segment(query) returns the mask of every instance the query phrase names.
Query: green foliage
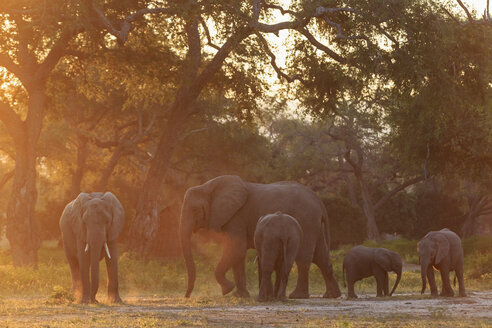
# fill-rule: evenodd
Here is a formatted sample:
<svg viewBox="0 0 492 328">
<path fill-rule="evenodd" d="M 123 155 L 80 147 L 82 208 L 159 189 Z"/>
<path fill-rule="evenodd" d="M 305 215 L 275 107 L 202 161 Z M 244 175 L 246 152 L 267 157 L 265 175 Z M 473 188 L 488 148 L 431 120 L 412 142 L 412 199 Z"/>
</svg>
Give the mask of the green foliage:
<svg viewBox="0 0 492 328">
<path fill-rule="evenodd" d="M 374 242 L 368 240 L 364 242 L 364 245 L 368 247 L 380 247 L 388 249 L 397 252 L 402 258 L 405 262 L 414 264 L 418 264 L 417 241 L 413 240 L 410 240 L 403 238 L 391 241 L 383 241 L 379 243 Z"/>
<path fill-rule="evenodd" d="M 342 244 L 359 244 L 363 242 L 367 235 L 366 232 L 366 225 L 365 220 L 359 208 L 353 206 L 347 199 L 339 197 L 324 198 L 323 201 L 326 207 L 330 223 L 330 235 L 331 233 L 330 244 L 330 248 L 336 248 Z"/>
<path fill-rule="evenodd" d="M 492 237 L 484 236 L 476 236 L 474 237 L 467 238 L 462 241 L 465 257 L 465 273 L 468 278 L 480 280 L 489 280 L 492 276 Z"/>
</svg>

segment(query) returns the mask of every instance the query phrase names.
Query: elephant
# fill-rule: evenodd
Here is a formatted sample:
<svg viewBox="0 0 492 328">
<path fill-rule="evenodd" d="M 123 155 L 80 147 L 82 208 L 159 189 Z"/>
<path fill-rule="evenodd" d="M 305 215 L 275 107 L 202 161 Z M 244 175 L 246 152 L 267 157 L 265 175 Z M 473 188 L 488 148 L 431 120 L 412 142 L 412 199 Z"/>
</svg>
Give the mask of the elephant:
<svg viewBox="0 0 492 328">
<path fill-rule="evenodd" d="M 463 249 L 461 244 L 461 240 L 457 234 L 446 228 L 439 231 L 432 231 L 428 233 L 418 242 L 418 250 L 421 269 L 421 273 L 422 285 L 421 294 L 425 293 L 426 285 L 426 278 L 428 279 L 431 292 L 431 295 L 436 297 L 438 294 L 437 288 L 432 267 L 440 271 L 442 282 L 442 289 L 441 296 L 454 296 L 454 292 L 450 284 L 449 275 L 450 271 L 455 271 L 455 279 L 458 278 L 459 288 L 459 296 L 466 297 L 464 282 L 464 260 Z"/>
<path fill-rule="evenodd" d="M 118 254 L 116 241 L 123 228 L 125 220 L 124 210 L 118 199 L 110 192 L 100 192 L 86 193 L 82 192 L 76 198 L 66 205 L 59 221 L 65 253 L 71 270 L 73 289 L 77 303 L 97 303 L 96 296 L 99 284 L 99 261 L 104 258 L 107 266 L 108 282 L 108 301 L 112 303 L 122 303 L 118 290 Z M 89 280 L 89 268 L 91 275 Z"/>
<path fill-rule="evenodd" d="M 296 257 L 302 238 L 302 229 L 296 219 L 279 211 L 275 213 L 266 215 L 260 218 L 257 224 L 254 236 L 254 244 L 257 251 L 258 263 L 259 287 L 259 292 L 258 301 L 267 301 L 276 298 L 282 300 L 286 300 L 286 290 L 289 274 Z M 271 274 L 275 269 L 276 277 L 275 289 L 272 287 Z"/>
<path fill-rule="evenodd" d="M 297 286 L 289 298 L 309 298 L 308 275 L 311 261 L 320 268 L 326 284 L 326 291 L 323 296 L 334 298 L 342 295 L 333 273 L 332 265 L 329 258 L 329 225 L 327 213 L 323 203 L 312 190 L 301 184 L 294 182 L 280 182 L 268 184 L 245 182 L 238 175 L 223 175 L 210 180 L 203 184 L 189 188 L 185 194 L 181 212 L 180 225 L 180 239 L 188 276 L 187 288 L 185 297 L 189 297 L 194 287 L 196 273 L 191 248 L 191 235 L 199 230 L 214 231 L 219 232 L 224 246 L 222 256 L 215 270 L 215 276 L 224 296 L 236 288 L 236 295 L 242 297 L 250 297 L 246 287 L 245 258 L 247 249 L 254 248 L 254 234 L 257 222 L 264 215 L 281 211 L 296 218 L 303 231 L 303 237 L 296 259 L 298 274 Z M 235 284 L 225 277 L 226 272 L 232 268 Z"/>
<path fill-rule="evenodd" d="M 377 296 L 391 296 L 397 287 L 400 281 L 402 273 L 402 259 L 398 253 L 382 248 L 373 248 L 362 246 L 356 246 L 347 253 L 344 259 L 342 268 L 345 284 L 345 274 L 348 287 L 347 298 L 358 298 L 354 291 L 354 283 L 366 277 L 375 276 L 377 285 Z M 388 293 L 389 287 L 388 272 L 394 271 L 397 275 L 395 283 L 390 293 Z"/>
</svg>

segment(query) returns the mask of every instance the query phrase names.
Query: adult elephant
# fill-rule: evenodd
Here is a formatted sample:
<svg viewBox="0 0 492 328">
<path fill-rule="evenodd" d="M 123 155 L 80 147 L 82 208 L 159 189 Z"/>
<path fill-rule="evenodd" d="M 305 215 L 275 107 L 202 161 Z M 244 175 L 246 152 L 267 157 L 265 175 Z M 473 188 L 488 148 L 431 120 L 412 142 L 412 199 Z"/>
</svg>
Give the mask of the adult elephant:
<svg viewBox="0 0 492 328">
<path fill-rule="evenodd" d="M 449 273 L 454 270 L 459 284 L 459 295 L 463 297 L 466 296 L 464 281 L 464 267 L 463 269 L 464 257 L 461 241 L 457 234 L 446 228 L 439 231 L 430 231 L 418 244 L 418 250 L 421 268 L 422 287 L 421 292 L 423 294 L 426 288 L 426 277 L 428 280 L 432 296 L 438 296 L 437 286 L 435 281 L 433 267 L 440 271 L 442 283 L 442 289 L 441 296 L 454 296 L 454 292 L 450 284 Z"/>
<path fill-rule="evenodd" d="M 195 277 L 195 265 L 192 257 L 190 240 L 193 232 L 202 229 L 220 232 L 224 238 L 223 253 L 215 271 L 215 276 L 222 289 L 222 295 L 228 294 L 236 286 L 236 295 L 245 297 L 249 296 L 246 286 L 245 257 L 248 248 L 254 248 L 254 234 L 257 222 L 264 215 L 279 211 L 297 218 L 303 232 L 303 238 L 296 259 L 298 278 L 296 289 L 290 294 L 290 298 L 309 298 L 308 273 L 311 262 L 315 263 L 321 270 L 326 286 L 325 298 L 338 298 L 341 293 L 333 272 L 329 257 L 329 225 L 326 210 L 323 203 L 312 190 L 298 183 L 292 182 L 280 182 L 269 184 L 264 184 L 245 182 L 238 176 L 225 175 L 217 177 L 203 184 L 187 189 L 182 208 L 180 224 L 180 234 L 183 253 L 188 273 L 188 284 L 185 296 L 189 297 L 194 287 Z M 225 278 L 225 274 L 232 267 L 235 284 Z"/>
<path fill-rule="evenodd" d="M 78 303 L 98 303 L 95 298 L 99 284 L 99 261 L 105 257 L 108 277 L 108 301 L 114 303 L 122 302 L 118 290 L 118 255 L 116 241 L 123 227 L 125 219 L 123 207 L 116 197 L 110 192 L 103 193 L 99 192 L 80 193 L 76 199 L 67 204 L 60 219 L 60 223 L 65 253 L 71 269 L 73 288 Z"/>
</svg>

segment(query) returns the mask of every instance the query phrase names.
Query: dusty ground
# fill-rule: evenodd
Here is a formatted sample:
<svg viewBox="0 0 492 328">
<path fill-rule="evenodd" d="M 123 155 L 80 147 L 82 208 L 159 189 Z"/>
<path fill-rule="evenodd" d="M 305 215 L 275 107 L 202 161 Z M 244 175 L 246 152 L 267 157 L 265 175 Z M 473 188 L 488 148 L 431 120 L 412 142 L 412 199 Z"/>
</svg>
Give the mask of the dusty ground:
<svg viewBox="0 0 492 328">
<path fill-rule="evenodd" d="M 471 292 L 467 298 L 440 298 L 434 299 L 427 296 L 413 295 L 399 295 L 389 298 L 376 298 L 370 294 L 355 300 L 338 299 L 330 300 L 314 297 L 307 300 L 292 300 L 285 303 L 278 302 L 263 304 L 250 300 L 244 301 L 231 297 L 226 297 L 219 300 L 146 297 L 131 297 L 125 299 L 125 304 L 116 306 L 98 305 L 85 306 L 69 304 L 51 304 L 49 300 L 41 298 L 0 298 L 0 327 L 150 327 L 173 326 L 225 326 L 229 327 L 296 326 L 300 327 L 311 326 L 364 327 L 374 326 L 389 327 L 403 326 L 416 327 L 442 326 L 479 327 L 492 327 L 492 291 L 486 292 Z"/>
</svg>

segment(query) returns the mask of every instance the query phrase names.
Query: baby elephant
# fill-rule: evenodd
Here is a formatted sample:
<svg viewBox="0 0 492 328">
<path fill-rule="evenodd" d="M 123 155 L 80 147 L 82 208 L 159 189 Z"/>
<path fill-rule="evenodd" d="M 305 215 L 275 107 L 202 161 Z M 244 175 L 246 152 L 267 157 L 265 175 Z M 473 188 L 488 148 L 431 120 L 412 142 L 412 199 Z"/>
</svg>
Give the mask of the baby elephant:
<svg viewBox="0 0 492 328">
<path fill-rule="evenodd" d="M 302 237 L 302 230 L 299 224 L 295 218 L 281 212 L 277 212 L 274 214 L 269 214 L 260 218 L 257 224 L 254 237 L 255 247 L 257 249 L 259 282 L 259 301 L 267 301 L 276 298 L 282 300 L 286 300 L 286 288 L 289 274 L 297 254 Z M 276 275 L 275 289 L 272 287 L 271 274 L 275 269 Z"/>
<path fill-rule="evenodd" d="M 344 284 L 346 274 L 348 289 L 347 298 L 358 298 L 354 291 L 354 283 L 366 277 L 375 276 L 377 284 L 377 296 L 391 296 L 395 290 L 401 278 L 402 270 L 402 261 L 400 256 L 395 252 L 382 248 L 371 248 L 363 246 L 356 246 L 349 251 L 346 255 L 343 262 L 343 266 Z M 388 283 L 388 271 L 392 271 L 397 274 L 397 278 L 393 288 L 388 294 L 389 281 Z"/>
</svg>

